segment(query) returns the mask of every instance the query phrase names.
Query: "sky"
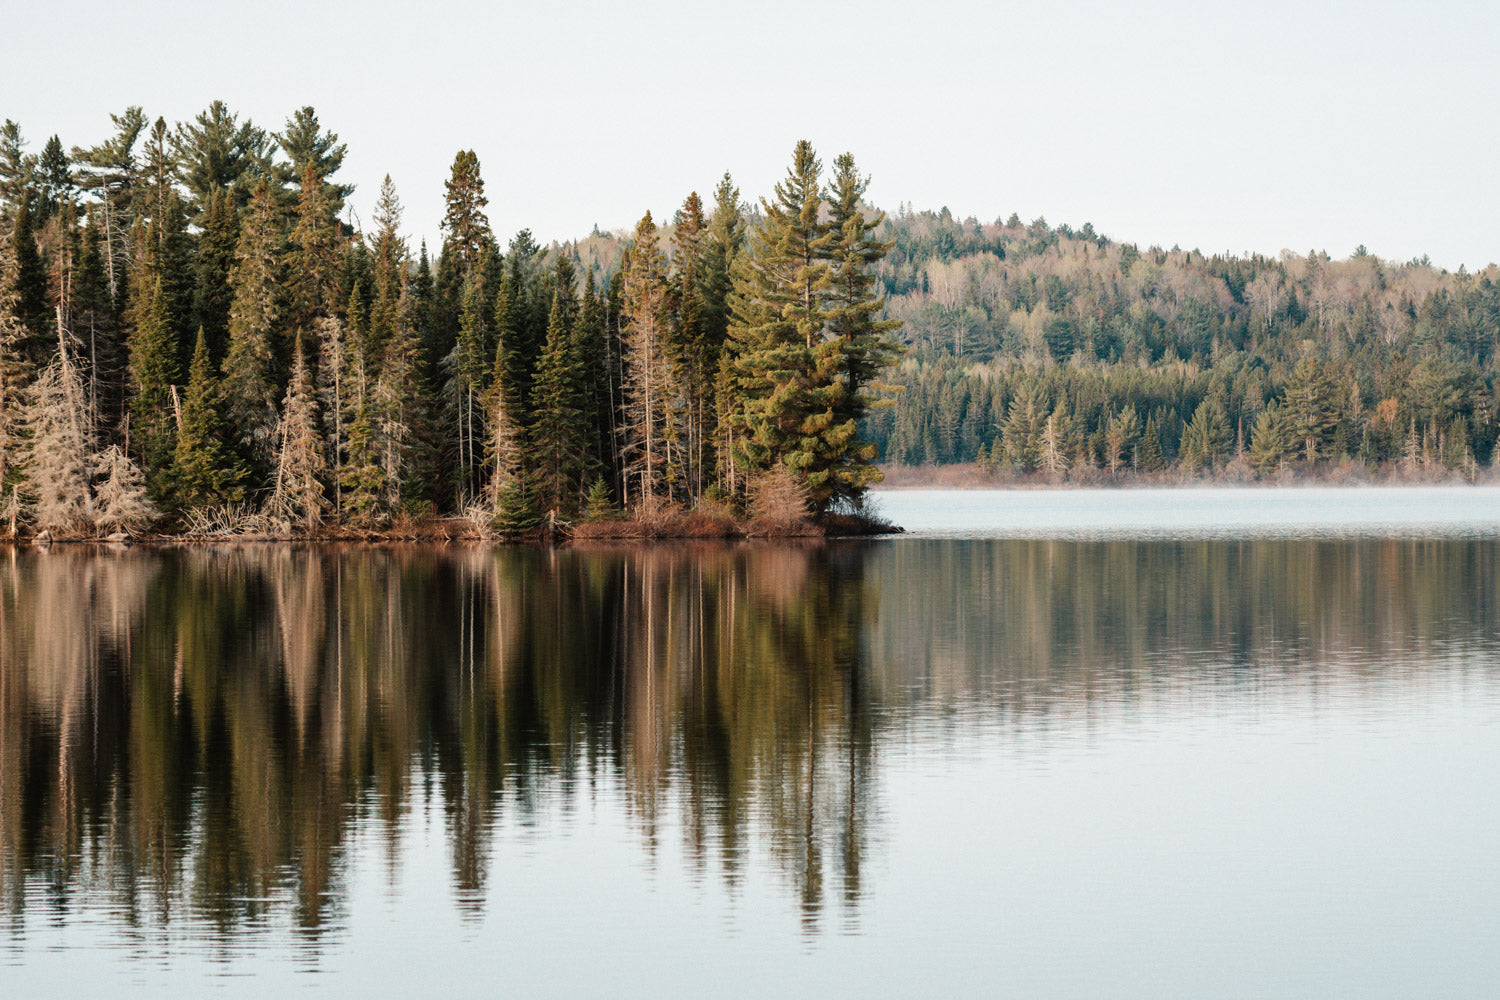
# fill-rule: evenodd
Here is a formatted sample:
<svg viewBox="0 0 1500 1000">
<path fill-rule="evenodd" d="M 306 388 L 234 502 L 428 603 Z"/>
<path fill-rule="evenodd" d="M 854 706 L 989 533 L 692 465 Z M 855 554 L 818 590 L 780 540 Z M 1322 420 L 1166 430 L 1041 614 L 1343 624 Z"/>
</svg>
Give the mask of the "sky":
<svg viewBox="0 0 1500 1000">
<path fill-rule="evenodd" d="M 892 212 L 902 203 L 990 221 L 1010 215 L 1083 225 L 1128 242 L 1241 253 L 1322 250 L 1343 258 L 1361 244 L 1382 257 L 1477 269 L 1500 259 L 1500 4 L 1475 2 L 1017 3 L 948 0 L 700 4 L 670 0 L 514 4 L 439 0 L 415 2 L 204 4 L 199 0 L 73 0 L 66 12 L 34 0 L 7 12 L 0 44 L 0 117 L 18 120 L 34 151 L 54 132 L 70 147 L 103 141 L 113 113 L 135 103 L 171 122 L 189 118 L 217 98 L 272 131 L 306 104 L 350 146 L 341 179 L 358 185 L 351 206 L 368 221 L 382 175 L 394 178 L 413 237 L 437 241 L 444 183 L 457 150 L 474 149 L 482 164 L 492 225 L 502 241 L 526 226 L 544 243 L 632 225 L 647 210 L 667 219 L 691 189 L 707 195 L 728 169 L 748 200 L 767 195 L 785 172 L 795 141 L 808 138 L 827 164 L 846 150 L 872 179 L 868 199 Z"/>
</svg>

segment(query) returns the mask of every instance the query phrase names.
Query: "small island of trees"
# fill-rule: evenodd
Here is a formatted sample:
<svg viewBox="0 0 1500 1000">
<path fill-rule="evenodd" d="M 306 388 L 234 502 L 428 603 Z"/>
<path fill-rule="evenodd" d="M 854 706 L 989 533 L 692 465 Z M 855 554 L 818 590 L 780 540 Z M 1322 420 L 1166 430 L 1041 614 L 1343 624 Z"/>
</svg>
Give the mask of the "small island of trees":
<svg viewBox="0 0 1500 1000">
<path fill-rule="evenodd" d="M 304 107 L 272 134 L 217 103 L 175 128 L 133 106 L 114 118 L 115 133 L 100 145 L 66 151 L 55 135 L 33 156 L 15 122 L 5 122 L 0 149 L 0 531 L 79 536 L 150 530 L 191 535 L 393 532 L 456 517 L 485 534 L 519 538 L 566 528 L 596 535 L 650 530 L 738 533 L 749 523 L 788 532 L 841 518 L 845 528 L 876 523 L 859 515 L 867 486 L 881 476 L 861 421 L 877 402 L 880 374 L 899 353 L 873 271 L 892 246 L 876 237 L 885 217 L 861 203 L 867 184 L 850 154 L 838 156 L 828 177 L 809 142 L 797 143 L 786 176 L 753 212 L 726 173 L 707 204 L 692 192 L 664 231 L 647 212 L 630 236 L 543 247 L 524 229 L 501 248 L 486 217 L 487 197 L 476 154 L 459 151 L 447 183 L 442 245 L 435 257 L 403 236 L 402 204 L 388 176 L 378 192 L 370 232 L 343 220 L 351 188 L 336 179 L 347 148 Z"/>
</svg>

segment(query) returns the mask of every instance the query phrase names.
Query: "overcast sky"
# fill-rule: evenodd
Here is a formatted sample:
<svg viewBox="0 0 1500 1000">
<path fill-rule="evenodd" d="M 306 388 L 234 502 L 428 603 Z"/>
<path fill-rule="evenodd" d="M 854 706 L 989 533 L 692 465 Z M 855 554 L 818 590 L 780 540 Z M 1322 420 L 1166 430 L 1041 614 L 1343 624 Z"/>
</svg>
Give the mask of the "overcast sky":
<svg viewBox="0 0 1500 1000">
<path fill-rule="evenodd" d="M 647 209 L 667 217 L 690 189 L 707 194 L 727 168 L 748 198 L 767 194 L 783 173 L 795 140 L 808 137 L 827 163 L 847 149 L 873 178 L 870 199 L 892 211 L 900 201 L 989 220 L 1011 214 L 1095 227 L 1122 240 L 1237 252 L 1322 249 L 1343 258 L 1359 243 L 1388 258 L 1428 255 L 1447 268 L 1500 261 L 1500 3 L 1017 3 L 942 0 L 696 4 L 672 0 L 507 4 L 430 0 L 416 2 L 203 4 L 200 0 L 76 0 L 65 7 L 29 0 L 7 9 L 0 44 L 0 116 L 18 120 L 35 150 L 55 131 L 67 146 L 93 144 L 109 134 L 109 114 L 133 103 L 176 122 L 217 99 L 274 131 L 296 107 L 310 103 L 350 147 L 343 178 L 358 185 L 352 204 L 367 220 L 381 176 L 390 172 L 407 207 L 407 229 L 433 240 L 441 213 L 442 184 L 458 148 L 478 152 L 498 237 L 529 226 L 542 242 L 631 225 Z"/>
</svg>

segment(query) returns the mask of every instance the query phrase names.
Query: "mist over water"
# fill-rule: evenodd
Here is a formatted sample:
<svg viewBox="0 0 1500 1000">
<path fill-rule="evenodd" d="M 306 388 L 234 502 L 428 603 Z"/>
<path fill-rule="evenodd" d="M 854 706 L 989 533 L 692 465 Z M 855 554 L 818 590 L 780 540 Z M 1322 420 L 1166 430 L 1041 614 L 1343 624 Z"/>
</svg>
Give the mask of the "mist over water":
<svg viewBox="0 0 1500 1000">
<path fill-rule="evenodd" d="M 0 981 L 12 995 L 110 990 L 260 995 L 298 986 L 384 993 L 472 987 L 524 995 L 867 992 L 878 995 L 1479 995 L 1500 969 L 1491 945 L 1500 922 L 1500 864 L 1492 855 L 1500 752 L 1500 537 L 1470 522 L 1462 534 L 1360 532 L 1302 537 L 933 537 L 915 534 L 881 542 L 530 549 L 517 547 L 241 547 L 119 551 L 0 551 Z"/>
</svg>

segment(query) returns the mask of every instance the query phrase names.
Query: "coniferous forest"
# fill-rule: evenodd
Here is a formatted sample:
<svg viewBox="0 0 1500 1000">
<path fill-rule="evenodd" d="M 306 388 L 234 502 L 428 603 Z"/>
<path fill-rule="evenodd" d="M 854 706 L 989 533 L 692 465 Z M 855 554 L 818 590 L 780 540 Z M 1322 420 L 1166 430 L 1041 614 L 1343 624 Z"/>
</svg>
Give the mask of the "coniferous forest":
<svg viewBox="0 0 1500 1000">
<path fill-rule="evenodd" d="M 338 178 L 347 147 L 306 106 L 274 132 L 214 103 L 192 121 L 172 125 L 129 107 L 99 145 L 66 149 L 55 135 L 33 154 L 18 124 L 7 120 L 0 138 L 0 266 L 0 506 L 6 529 L 78 534 L 150 529 L 188 532 L 377 530 L 402 522 L 462 515 L 486 532 L 514 537 L 568 523 L 689 509 L 798 522 L 859 509 L 875 470 L 876 448 L 860 434 L 884 370 L 898 354 L 873 271 L 891 246 L 876 236 L 884 220 L 861 203 L 867 182 L 847 153 L 826 170 L 808 142 L 797 143 L 786 176 L 752 212 L 727 173 L 707 201 L 692 192 L 666 227 L 646 213 L 630 235 L 542 247 L 525 229 L 501 246 L 486 217 L 489 198 L 475 153 L 459 151 L 446 184 L 441 247 L 409 245 L 399 196 L 388 176 L 378 192 L 368 230 L 347 221 L 351 188 Z"/>
<path fill-rule="evenodd" d="M 1425 260 L 1391 263 L 1359 249 L 1343 261 L 1323 253 L 1236 256 L 1140 247 L 1042 220 L 985 222 L 904 208 L 891 219 L 863 202 L 867 181 L 847 153 L 826 170 L 809 143 L 797 143 L 785 177 L 753 207 L 726 173 L 706 200 L 692 192 L 671 219 L 544 246 L 526 229 L 500 244 L 476 154 L 459 151 L 446 182 L 441 246 L 411 245 L 394 185 L 381 184 L 367 228 L 347 208 L 354 190 L 338 177 L 347 149 L 308 107 L 268 130 L 216 103 L 176 126 L 128 107 L 97 145 L 65 147 L 56 135 L 34 150 L 14 121 L 0 131 L 0 530 L 61 532 L 387 529 L 390 525 L 457 515 L 501 536 L 677 509 L 763 517 L 858 510 L 881 461 L 904 465 L 968 463 L 1011 476 L 1089 482 L 1129 476 L 1274 478 L 1326 474 L 1476 477 L 1493 459 L 1497 434 L 1496 348 L 1500 333 L 1500 271 L 1448 273 Z"/>
</svg>

